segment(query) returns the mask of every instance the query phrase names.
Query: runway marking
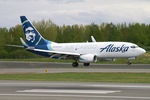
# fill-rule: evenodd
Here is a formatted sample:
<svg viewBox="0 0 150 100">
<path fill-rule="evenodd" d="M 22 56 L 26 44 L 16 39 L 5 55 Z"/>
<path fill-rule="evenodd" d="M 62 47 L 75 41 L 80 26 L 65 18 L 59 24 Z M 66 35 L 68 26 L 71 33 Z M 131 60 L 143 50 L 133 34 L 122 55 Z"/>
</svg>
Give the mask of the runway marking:
<svg viewBox="0 0 150 100">
<path fill-rule="evenodd" d="M 88 86 L 97 87 L 113 87 L 126 88 L 150 88 L 150 85 L 145 86 L 139 85 L 108 85 L 110 84 L 106 85 L 102 85 L 98 84 L 100 85 L 83 85 L 86 86 L 90 87 Z"/>
<path fill-rule="evenodd" d="M 76 97 L 89 98 L 106 98 L 119 99 L 139 99 L 137 100 L 141 99 L 144 100 L 142 99 L 146 100 L 150 100 L 150 97 L 139 97 L 125 96 L 104 96 L 90 95 L 58 95 L 44 94 L 0 94 L 0 96 L 26 96 L 30 97 L 28 96 L 33 97 Z"/>
<path fill-rule="evenodd" d="M 62 90 L 58 89 L 60 90 L 56 89 L 33 89 L 29 90 L 20 90 L 15 92 L 30 92 L 34 93 L 32 92 L 37 93 L 76 93 L 74 94 L 78 93 L 87 94 L 87 93 L 92 94 L 104 94 L 113 93 L 120 92 L 122 91 L 118 91 L 106 90 L 72 90 L 60 89 Z"/>
</svg>

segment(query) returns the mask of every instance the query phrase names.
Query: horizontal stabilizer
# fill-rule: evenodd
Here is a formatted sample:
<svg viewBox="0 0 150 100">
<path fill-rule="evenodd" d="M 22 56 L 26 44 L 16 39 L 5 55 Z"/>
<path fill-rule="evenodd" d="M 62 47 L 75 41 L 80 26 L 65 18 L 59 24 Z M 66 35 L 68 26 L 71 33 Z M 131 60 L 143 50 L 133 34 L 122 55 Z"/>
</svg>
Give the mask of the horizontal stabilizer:
<svg viewBox="0 0 150 100">
<path fill-rule="evenodd" d="M 24 48 L 24 46 L 18 45 L 6 45 L 10 47 L 15 47 Z"/>
<path fill-rule="evenodd" d="M 23 39 L 22 38 L 21 36 L 20 39 L 20 40 L 23 46 L 27 46 L 27 45 Z"/>
</svg>

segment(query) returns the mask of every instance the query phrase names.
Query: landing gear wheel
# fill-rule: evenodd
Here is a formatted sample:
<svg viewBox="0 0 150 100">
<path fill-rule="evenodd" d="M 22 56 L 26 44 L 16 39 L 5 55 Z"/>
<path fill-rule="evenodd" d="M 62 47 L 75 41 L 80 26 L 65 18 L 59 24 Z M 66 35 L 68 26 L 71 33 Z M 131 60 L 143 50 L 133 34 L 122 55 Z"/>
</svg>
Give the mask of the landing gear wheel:
<svg viewBox="0 0 150 100">
<path fill-rule="evenodd" d="M 72 65 L 74 67 L 78 67 L 79 63 L 78 65 L 78 62 L 73 62 Z"/>
<path fill-rule="evenodd" d="M 84 66 L 89 66 L 91 64 L 89 63 L 84 63 Z"/>
<path fill-rule="evenodd" d="M 131 65 L 132 64 L 129 60 L 128 63 L 128 65 Z"/>
</svg>

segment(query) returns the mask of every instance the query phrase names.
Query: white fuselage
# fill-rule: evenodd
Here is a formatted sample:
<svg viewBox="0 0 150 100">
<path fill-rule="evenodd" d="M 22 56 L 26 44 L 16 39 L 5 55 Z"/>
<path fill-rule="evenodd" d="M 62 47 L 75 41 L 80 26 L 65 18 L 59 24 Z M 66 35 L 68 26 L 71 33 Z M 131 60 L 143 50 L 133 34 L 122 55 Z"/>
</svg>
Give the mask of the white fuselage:
<svg viewBox="0 0 150 100">
<path fill-rule="evenodd" d="M 76 61 L 74 62 L 73 62 L 72 66 L 77 67 L 78 65 L 78 61 L 84 63 L 84 66 L 89 66 L 90 63 L 98 61 L 97 60 L 97 58 L 107 58 L 128 58 L 129 60 L 134 58 L 137 56 L 144 54 L 146 51 L 135 44 L 126 42 L 96 42 L 96 41 L 92 35 L 91 38 L 93 42 L 81 43 L 57 43 L 44 39 L 41 35 L 32 24 L 25 16 L 20 16 L 26 40 L 27 43 L 24 42 L 22 38 L 20 38 L 21 41 L 24 47 L 29 51 L 34 53 L 52 58 L 61 59 L 72 59 Z"/>
<path fill-rule="evenodd" d="M 143 49 L 139 47 L 135 44 L 127 42 L 89 42 L 87 43 L 58 43 L 54 44 L 56 43 L 50 45 L 50 48 L 51 46 L 52 50 L 57 51 L 69 52 L 74 53 L 78 53 L 82 55 L 83 54 L 91 54 L 95 55 L 99 58 L 127 58 L 134 57 L 144 54 L 146 51 Z"/>
</svg>

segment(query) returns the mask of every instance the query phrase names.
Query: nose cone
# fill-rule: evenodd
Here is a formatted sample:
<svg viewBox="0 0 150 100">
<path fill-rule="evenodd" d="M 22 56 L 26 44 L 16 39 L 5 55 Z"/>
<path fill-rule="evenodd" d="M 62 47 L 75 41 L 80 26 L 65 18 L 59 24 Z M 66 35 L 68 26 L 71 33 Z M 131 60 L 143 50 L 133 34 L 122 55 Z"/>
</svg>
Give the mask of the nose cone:
<svg viewBox="0 0 150 100">
<path fill-rule="evenodd" d="M 141 55 L 147 52 L 146 51 L 146 50 L 142 48 L 140 48 Z"/>
</svg>

